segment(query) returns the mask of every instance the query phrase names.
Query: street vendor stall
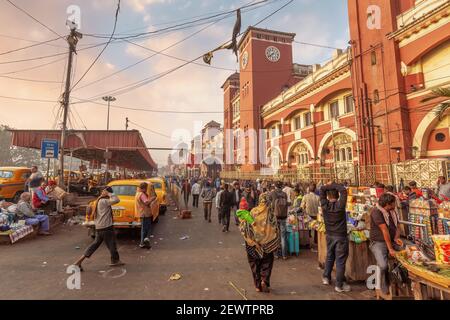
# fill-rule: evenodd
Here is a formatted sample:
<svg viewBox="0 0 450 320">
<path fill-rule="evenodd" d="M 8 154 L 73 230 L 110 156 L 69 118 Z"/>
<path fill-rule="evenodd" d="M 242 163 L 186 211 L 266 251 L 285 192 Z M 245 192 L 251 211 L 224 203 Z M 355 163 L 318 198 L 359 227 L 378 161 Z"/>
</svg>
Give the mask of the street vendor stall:
<svg viewBox="0 0 450 320">
<path fill-rule="evenodd" d="M 408 246 L 406 250 L 397 254 L 396 258 L 408 272 L 408 276 L 411 282 L 411 286 L 415 300 L 446 300 L 450 299 L 450 234 L 449 230 L 450 222 L 450 202 L 445 201 L 438 205 L 434 200 L 428 200 L 421 198 L 410 201 L 409 205 L 410 209 L 409 213 L 410 237 L 416 244 L 412 246 Z"/>
<path fill-rule="evenodd" d="M 432 236 L 435 246 L 435 252 L 436 260 L 432 260 L 422 253 L 418 247 L 414 246 L 410 246 L 404 251 L 397 254 L 396 258 L 408 272 L 408 276 L 411 282 L 411 287 L 416 300 L 450 300 L 450 235 L 440 236 Z"/>
</svg>

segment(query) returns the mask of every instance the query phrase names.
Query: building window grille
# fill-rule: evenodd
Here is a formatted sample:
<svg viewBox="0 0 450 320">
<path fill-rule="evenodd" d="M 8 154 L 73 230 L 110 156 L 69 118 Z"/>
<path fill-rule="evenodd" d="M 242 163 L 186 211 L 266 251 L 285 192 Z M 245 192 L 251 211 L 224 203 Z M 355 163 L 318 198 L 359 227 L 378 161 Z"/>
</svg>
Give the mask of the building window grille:
<svg viewBox="0 0 450 320">
<path fill-rule="evenodd" d="M 345 112 L 348 113 L 354 112 L 354 105 L 353 96 L 351 95 L 345 97 Z"/>
<path fill-rule="evenodd" d="M 304 114 L 304 122 L 306 127 L 311 125 L 312 123 L 312 116 L 311 112 L 308 112 Z"/>
<path fill-rule="evenodd" d="M 301 129 L 301 119 L 299 116 L 294 119 L 294 124 L 295 130 L 297 130 Z"/>
<path fill-rule="evenodd" d="M 330 109 L 330 117 L 334 119 L 336 119 L 339 115 L 339 106 L 338 101 L 334 101 L 336 102 L 332 102 L 329 107 Z"/>
<path fill-rule="evenodd" d="M 371 53 L 371 62 L 372 66 L 376 65 L 377 63 L 377 58 L 376 53 L 377 52 L 373 51 Z"/>
</svg>

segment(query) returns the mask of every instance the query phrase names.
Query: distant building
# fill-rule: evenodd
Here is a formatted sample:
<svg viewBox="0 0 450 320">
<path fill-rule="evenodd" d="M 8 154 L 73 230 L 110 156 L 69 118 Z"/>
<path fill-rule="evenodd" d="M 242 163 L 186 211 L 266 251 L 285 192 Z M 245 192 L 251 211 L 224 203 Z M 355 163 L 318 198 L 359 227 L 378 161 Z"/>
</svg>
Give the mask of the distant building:
<svg viewBox="0 0 450 320">
<path fill-rule="evenodd" d="M 198 177 L 204 177 L 215 178 L 219 176 L 223 165 L 223 130 L 221 124 L 214 121 L 209 121 L 202 129 L 200 134 L 191 141 L 191 162 L 189 166 L 189 176 Z"/>
</svg>

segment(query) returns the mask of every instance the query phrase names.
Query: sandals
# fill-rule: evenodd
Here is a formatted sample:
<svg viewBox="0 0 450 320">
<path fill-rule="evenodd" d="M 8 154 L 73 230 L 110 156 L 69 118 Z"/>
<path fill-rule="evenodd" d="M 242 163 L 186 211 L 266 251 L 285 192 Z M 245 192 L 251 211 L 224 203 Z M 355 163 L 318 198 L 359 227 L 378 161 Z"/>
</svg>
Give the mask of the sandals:
<svg viewBox="0 0 450 320">
<path fill-rule="evenodd" d="M 108 266 L 113 267 L 117 267 L 125 265 L 126 264 L 120 261 L 117 262 L 113 263 L 112 263 Z"/>
<path fill-rule="evenodd" d="M 262 282 L 261 285 L 261 291 L 265 293 L 270 293 L 270 289 L 269 288 L 265 282 Z"/>
</svg>

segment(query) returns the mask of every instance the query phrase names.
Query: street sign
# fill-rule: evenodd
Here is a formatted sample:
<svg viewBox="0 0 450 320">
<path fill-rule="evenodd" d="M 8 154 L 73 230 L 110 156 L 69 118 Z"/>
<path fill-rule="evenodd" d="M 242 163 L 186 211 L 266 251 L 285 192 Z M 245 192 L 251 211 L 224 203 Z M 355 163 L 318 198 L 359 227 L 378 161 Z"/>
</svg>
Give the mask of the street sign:
<svg viewBox="0 0 450 320">
<path fill-rule="evenodd" d="M 49 159 L 54 158 L 58 158 L 59 150 L 59 143 L 57 140 L 43 139 L 41 143 L 41 158 L 45 158 Z"/>
</svg>

